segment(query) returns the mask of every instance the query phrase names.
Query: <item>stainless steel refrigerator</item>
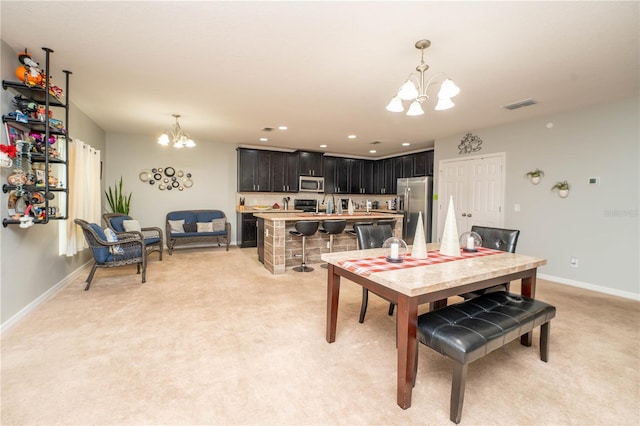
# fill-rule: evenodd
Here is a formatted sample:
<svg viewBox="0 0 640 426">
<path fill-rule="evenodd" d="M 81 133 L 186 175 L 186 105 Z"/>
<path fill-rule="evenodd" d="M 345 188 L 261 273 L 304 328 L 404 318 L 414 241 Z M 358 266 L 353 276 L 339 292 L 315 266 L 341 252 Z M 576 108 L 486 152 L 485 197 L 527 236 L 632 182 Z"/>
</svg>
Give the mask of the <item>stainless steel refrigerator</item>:
<svg viewBox="0 0 640 426">
<path fill-rule="evenodd" d="M 404 215 L 403 224 L 403 239 L 408 245 L 413 244 L 414 237 L 420 212 L 422 212 L 423 225 L 425 232 L 426 242 L 432 242 L 432 228 L 431 230 L 432 218 L 433 182 L 432 177 L 417 177 L 413 178 L 401 178 L 397 179 L 397 207 L 398 213 Z"/>
</svg>

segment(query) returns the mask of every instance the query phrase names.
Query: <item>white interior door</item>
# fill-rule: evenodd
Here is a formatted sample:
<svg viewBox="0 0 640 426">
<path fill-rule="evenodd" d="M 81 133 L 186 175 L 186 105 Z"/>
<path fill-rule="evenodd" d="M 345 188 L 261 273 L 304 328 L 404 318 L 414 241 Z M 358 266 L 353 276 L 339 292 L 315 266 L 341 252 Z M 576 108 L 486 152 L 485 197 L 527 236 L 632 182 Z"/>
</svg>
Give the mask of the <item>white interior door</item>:
<svg viewBox="0 0 640 426">
<path fill-rule="evenodd" d="M 437 240 L 440 241 L 444 227 L 450 197 L 453 196 L 457 227 L 459 234 L 470 230 L 472 225 L 503 227 L 504 223 L 504 166 L 505 158 L 504 153 L 494 155 L 469 157 L 462 160 L 442 160 L 439 165 L 438 206 L 438 231 Z"/>
</svg>

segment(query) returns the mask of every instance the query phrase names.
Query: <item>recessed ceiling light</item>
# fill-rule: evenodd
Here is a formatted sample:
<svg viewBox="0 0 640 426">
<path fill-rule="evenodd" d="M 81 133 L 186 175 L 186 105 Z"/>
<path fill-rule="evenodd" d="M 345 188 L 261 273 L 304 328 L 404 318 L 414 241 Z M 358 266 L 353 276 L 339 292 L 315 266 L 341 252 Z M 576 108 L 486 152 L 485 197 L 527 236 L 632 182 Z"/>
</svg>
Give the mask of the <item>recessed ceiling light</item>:
<svg viewBox="0 0 640 426">
<path fill-rule="evenodd" d="M 403 143 L 402 142 L 402 146 L 410 146 L 410 143 L 405 143 L 407 142 Z"/>
<path fill-rule="evenodd" d="M 369 153 L 373 153 L 371 154 L 378 152 L 375 150 L 370 150 Z"/>
<path fill-rule="evenodd" d="M 321 146 L 320 144 L 320 148 L 325 148 L 328 146 L 326 144 L 322 144 Z"/>
<path fill-rule="evenodd" d="M 356 135 L 352 134 L 347 136 L 349 137 L 347 138 L 351 139 L 355 139 L 356 137 Z"/>
<path fill-rule="evenodd" d="M 281 130 L 286 130 L 289 128 L 286 126 L 279 126 L 278 129 Z"/>
<path fill-rule="evenodd" d="M 261 138 L 259 139 L 261 142 L 265 142 L 269 140 L 266 138 Z"/>
</svg>

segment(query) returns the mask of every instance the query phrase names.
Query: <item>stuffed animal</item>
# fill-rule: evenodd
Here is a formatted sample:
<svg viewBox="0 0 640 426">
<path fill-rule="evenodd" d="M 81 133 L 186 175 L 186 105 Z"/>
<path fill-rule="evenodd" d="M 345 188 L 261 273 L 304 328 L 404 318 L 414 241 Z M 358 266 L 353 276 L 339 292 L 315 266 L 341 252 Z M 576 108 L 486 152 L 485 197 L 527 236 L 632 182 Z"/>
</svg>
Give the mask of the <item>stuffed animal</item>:
<svg viewBox="0 0 640 426">
<path fill-rule="evenodd" d="M 16 70 L 16 76 L 28 86 L 32 86 L 36 85 L 40 86 L 44 86 L 44 76 L 42 70 L 40 70 L 38 63 L 32 60 L 31 56 L 25 48 L 25 51 L 18 54 L 18 59 L 22 65 L 18 66 Z"/>
</svg>

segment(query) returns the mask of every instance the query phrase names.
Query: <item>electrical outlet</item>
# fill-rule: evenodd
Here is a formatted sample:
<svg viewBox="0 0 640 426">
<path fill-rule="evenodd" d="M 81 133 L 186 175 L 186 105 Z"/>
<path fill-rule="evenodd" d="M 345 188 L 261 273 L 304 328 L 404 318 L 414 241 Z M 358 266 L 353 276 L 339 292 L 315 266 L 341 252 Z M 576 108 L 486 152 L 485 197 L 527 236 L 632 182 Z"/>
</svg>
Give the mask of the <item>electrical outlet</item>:
<svg viewBox="0 0 640 426">
<path fill-rule="evenodd" d="M 330 248 L 330 242 L 327 242 L 326 244 L 326 248 Z"/>
<path fill-rule="evenodd" d="M 570 265 L 575 268 L 577 268 L 579 265 L 579 261 L 577 257 L 571 257 L 570 260 Z"/>
<path fill-rule="evenodd" d="M 269 229 L 267 228 L 265 228 L 265 236 L 268 237 L 269 237 Z"/>
</svg>

